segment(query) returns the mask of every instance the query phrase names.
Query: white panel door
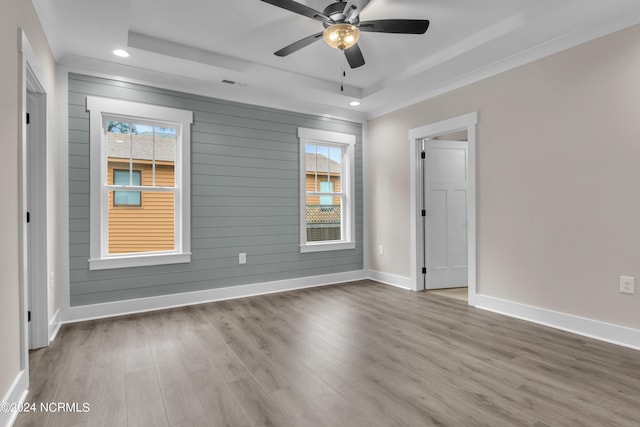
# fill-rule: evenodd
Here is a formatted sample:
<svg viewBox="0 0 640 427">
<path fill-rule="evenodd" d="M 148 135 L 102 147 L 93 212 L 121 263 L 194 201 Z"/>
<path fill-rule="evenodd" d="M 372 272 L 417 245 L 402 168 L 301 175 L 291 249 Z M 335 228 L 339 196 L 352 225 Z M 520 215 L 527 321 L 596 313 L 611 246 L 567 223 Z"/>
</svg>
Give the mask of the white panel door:
<svg viewBox="0 0 640 427">
<path fill-rule="evenodd" d="M 426 289 L 434 289 L 458 287 L 466 287 L 468 278 L 467 267 L 467 225 L 468 181 L 468 142 L 462 141 L 426 140 L 425 145 L 424 183 L 425 229 L 425 244 L 424 248 L 426 272 L 425 285 Z"/>
</svg>

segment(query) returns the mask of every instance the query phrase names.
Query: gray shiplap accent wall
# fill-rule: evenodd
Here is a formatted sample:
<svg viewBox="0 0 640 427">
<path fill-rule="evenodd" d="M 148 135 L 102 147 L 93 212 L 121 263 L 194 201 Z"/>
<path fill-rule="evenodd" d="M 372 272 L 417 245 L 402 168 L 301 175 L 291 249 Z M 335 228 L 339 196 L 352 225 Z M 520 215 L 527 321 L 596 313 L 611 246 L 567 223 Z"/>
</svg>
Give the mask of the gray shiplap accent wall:
<svg viewBox="0 0 640 427">
<path fill-rule="evenodd" d="M 249 284 L 359 270 L 363 269 L 362 124 L 237 103 L 114 80 L 74 74 L 69 74 L 69 159 L 70 275 L 71 306 L 76 306 Z M 191 202 L 192 210 L 192 263 L 93 271 L 88 269 L 89 249 L 89 115 L 85 108 L 87 95 L 107 97 L 191 110 L 195 113 L 192 128 Z M 323 129 L 356 135 L 355 183 L 356 232 L 357 248 L 353 250 L 300 254 L 299 249 L 299 222 L 298 127 Z M 239 252 L 247 252 L 247 265 L 238 265 Z"/>
</svg>

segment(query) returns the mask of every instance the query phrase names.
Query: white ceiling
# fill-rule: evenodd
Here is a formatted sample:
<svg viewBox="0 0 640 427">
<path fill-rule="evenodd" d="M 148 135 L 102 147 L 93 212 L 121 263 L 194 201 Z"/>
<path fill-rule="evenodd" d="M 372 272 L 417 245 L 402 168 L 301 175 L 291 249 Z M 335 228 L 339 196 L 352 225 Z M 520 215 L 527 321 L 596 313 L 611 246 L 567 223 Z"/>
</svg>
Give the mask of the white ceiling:
<svg viewBox="0 0 640 427">
<path fill-rule="evenodd" d="M 341 68 L 345 62 L 342 53 L 325 45 L 321 40 L 285 58 L 276 57 L 273 52 L 297 40 L 322 30 L 321 23 L 257 0 L 109 0 L 33 0 L 57 61 L 73 69 L 107 73 L 178 89 L 246 102 L 361 120 L 381 114 L 622 28 L 640 22 L 640 2 L 635 0 L 372 0 L 361 16 L 361 20 L 397 18 L 428 19 L 432 22 L 425 35 L 362 33 L 359 44 L 366 60 L 365 66 L 353 70 L 347 69 L 344 92 L 340 91 Z M 322 11 L 332 0 L 299 0 L 305 5 Z M 115 48 L 126 48 L 132 55 L 123 60 L 111 54 Z M 353 99 L 362 101 L 359 107 L 348 106 Z M 222 79 L 237 81 L 236 85 L 221 84 Z"/>
</svg>

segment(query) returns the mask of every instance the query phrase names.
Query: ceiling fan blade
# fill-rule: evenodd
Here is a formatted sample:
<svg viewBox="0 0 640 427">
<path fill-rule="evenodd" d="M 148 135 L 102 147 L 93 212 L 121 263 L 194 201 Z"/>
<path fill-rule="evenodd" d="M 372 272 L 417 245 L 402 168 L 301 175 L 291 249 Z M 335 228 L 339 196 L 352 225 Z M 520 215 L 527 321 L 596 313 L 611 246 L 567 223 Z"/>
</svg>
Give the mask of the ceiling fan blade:
<svg viewBox="0 0 640 427">
<path fill-rule="evenodd" d="M 427 30 L 429 26 L 429 20 L 397 19 L 388 19 L 386 20 L 377 20 L 361 22 L 358 26 L 360 31 L 369 32 L 395 33 L 400 34 L 424 34 Z"/>
<path fill-rule="evenodd" d="M 365 60 L 361 51 L 357 43 L 350 48 L 343 51 L 349 64 L 351 68 L 357 68 L 365 64 Z"/>
<path fill-rule="evenodd" d="M 277 56 L 283 57 L 295 52 L 305 47 L 322 38 L 323 32 L 318 33 L 314 34 L 299 40 L 281 49 L 274 53 Z"/>
<path fill-rule="evenodd" d="M 333 24 L 333 21 L 328 17 L 322 13 L 311 8 L 305 5 L 299 3 L 292 0 L 260 0 L 262 1 L 295 13 L 326 23 Z"/>
<path fill-rule="evenodd" d="M 370 0 L 348 0 L 343 13 L 345 16 L 345 21 L 353 23 L 357 18 L 363 9 L 369 4 Z"/>
</svg>

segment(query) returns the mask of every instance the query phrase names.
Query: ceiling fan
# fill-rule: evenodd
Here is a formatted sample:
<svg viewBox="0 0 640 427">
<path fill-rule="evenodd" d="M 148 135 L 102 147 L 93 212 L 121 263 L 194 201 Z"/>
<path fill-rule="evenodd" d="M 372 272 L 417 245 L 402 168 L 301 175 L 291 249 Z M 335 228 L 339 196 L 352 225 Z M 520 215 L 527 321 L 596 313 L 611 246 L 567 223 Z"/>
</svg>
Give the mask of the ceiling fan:
<svg viewBox="0 0 640 427">
<path fill-rule="evenodd" d="M 429 20 L 401 19 L 390 19 L 367 21 L 359 21 L 359 13 L 368 5 L 371 0 L 340 0 L 329 5 L 321 12 L 292 0 L 260 0 L 262 1 L 321 22 L 326 27 L 324 31 L 309 36 L 295 42 L 275 52 L 277 56 L 284 57 L 305 47 L 322 38 L 329 46 L 343 51 L 351 68 L 356 68 L 366 64 L 363 55 L 357 43 L 361 32 L 371 32 L 405 34 L 424 34 L 429 26 Z"/>
</svg>

